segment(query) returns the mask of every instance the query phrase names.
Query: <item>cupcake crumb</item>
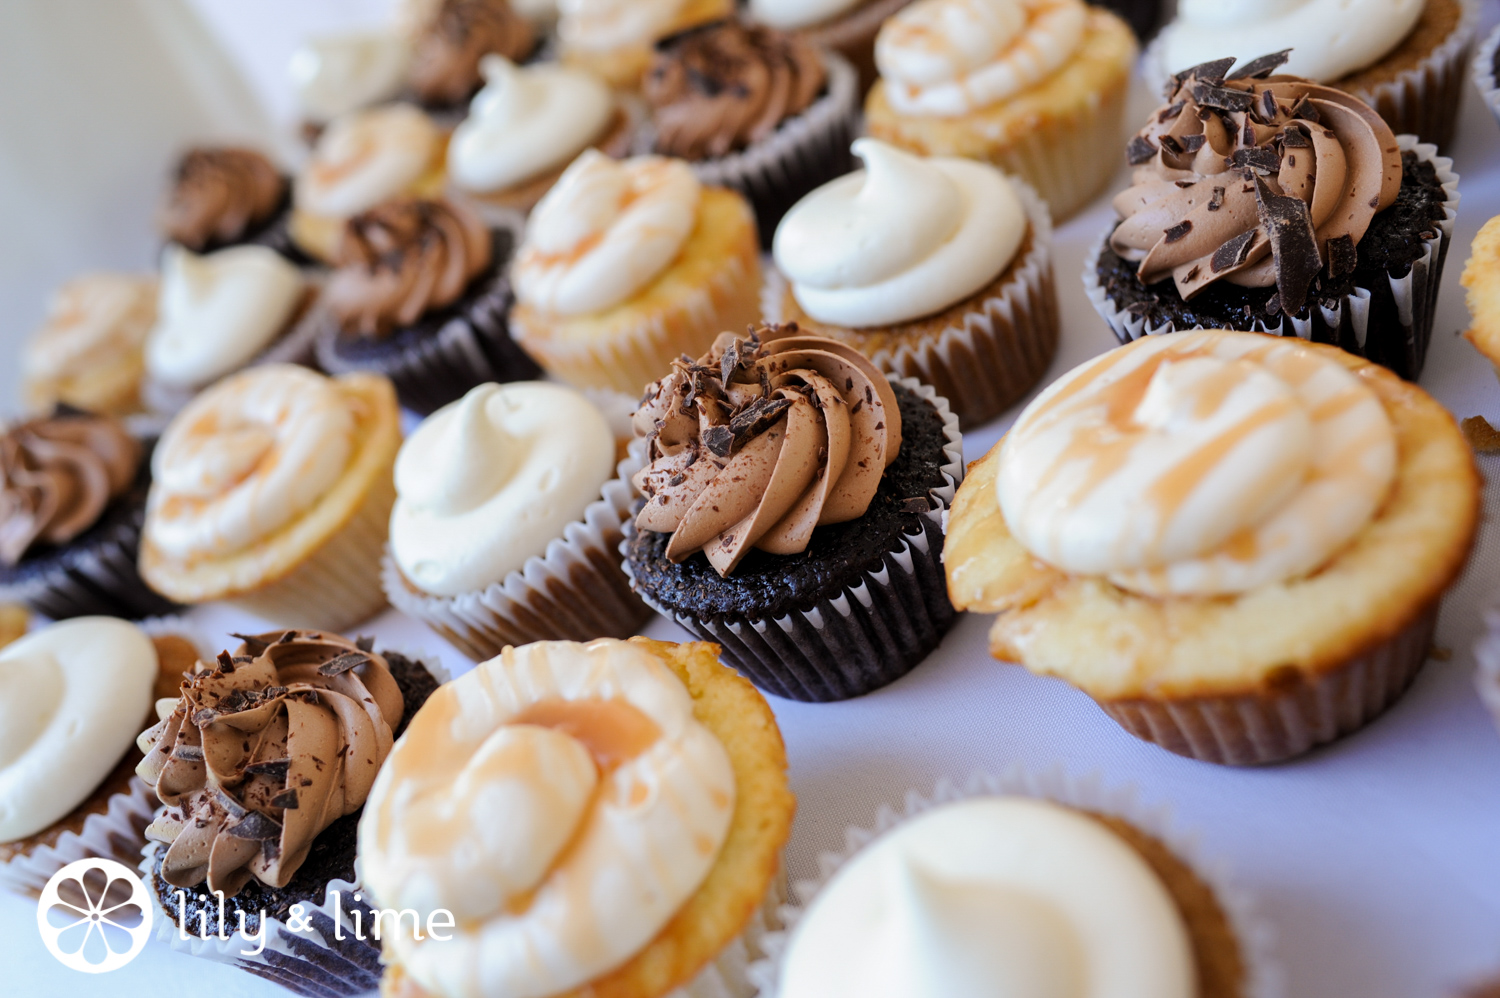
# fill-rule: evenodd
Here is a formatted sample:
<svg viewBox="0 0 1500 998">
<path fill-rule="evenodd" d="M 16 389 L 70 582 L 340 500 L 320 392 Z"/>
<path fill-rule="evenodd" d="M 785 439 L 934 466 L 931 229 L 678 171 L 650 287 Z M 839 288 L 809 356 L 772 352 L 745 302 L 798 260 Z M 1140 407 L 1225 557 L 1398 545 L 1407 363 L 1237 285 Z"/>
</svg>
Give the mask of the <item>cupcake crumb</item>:
<svg viewBox="0 0 1500 998">
<path fill-rule="evenodd" d="M 1464 419 L 1461 424 L 1462 432 L 1472 448 L 1476 453 L 1485 454 L 1500 452 L 1500 432 L 1485 417 L 1476 415 Z"/>
</svg>

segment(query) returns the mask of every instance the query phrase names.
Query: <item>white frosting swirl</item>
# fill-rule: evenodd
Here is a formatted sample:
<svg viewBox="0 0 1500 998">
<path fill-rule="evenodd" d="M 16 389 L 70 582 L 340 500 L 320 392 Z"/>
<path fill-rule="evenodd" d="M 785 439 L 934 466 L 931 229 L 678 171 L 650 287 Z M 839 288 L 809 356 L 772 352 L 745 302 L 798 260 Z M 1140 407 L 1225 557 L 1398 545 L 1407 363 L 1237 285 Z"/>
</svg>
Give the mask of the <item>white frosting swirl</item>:
<svg viewBox="0 0 1500 998">
<path fill-rule="evenodd" d="M 783 30 L 793 30 L 820 24 L 853 10 L 861 5 L 862 0 L 749 0 L 749 12 L 755 21 Z"/>
<path fill-rule="evenodd" d="M 1196 993 L 1193 953 L 1181 913 L 1166 888 L 1136 850 L 1097 821 L 1062 806 L 1025 798 L 981 797 L 943 806 L 904 823 L 860 852 L 817 893 L 791 936 L 782 963 L 779 998 L 825 998 L 832 995 L 859 995 L 863 998 L 948 998 L 979 995 L 1032 998 L 1192 998 Z"/>
<path fill-rule="evenodd" d="M 613 476 L 615 440 L 604 417 L 580 393 L 554 383 L 483 384 L 427 418 L 403 444 L 394 468 L 398 496 L 391 518 L 390 541 L 393 557 L 406 577 L 428 593 L 452 597 L 483 588 L 523 568 L 529 558 L 540 555 L 600 497 L 602 485 Z"/>
<path fill-rule="evenodd" d="M 420 109 L 408 104 L 393 104 L 351 113 L 332 122 L 320 136 L 309 162 L 295 179 L 294 194 L 296 207 L 312 214 L 339 218 L 352 216 L 410 188 L 432 164 L 441 136 L 436 126 Z"/>
<path fill-rule="evenodd" d="M 1290 47 L 1289 59 L 1277 72 L 1329 83 L 1374 64 L 1398 46 L 1417 24 L 1426 0 L 1180 0 L 1177 18 L 1164 29 L 1160 43 L 1166 70 L 1173 73 L 1212 60 L 1234 56 L 1243 61 Z"/>
<path fill-rule="evenodd" d="M 876 139 L 857 139 L 852 148 L 864 161 L 867 169 L 841 177 L 810 193 L 795 205 L 779 225 L 774 240 L 774 261 L 790 282 L 795 299 L 808 315 L 819 321 L 847 327 L 870 327 L 904 322 L 941 311 L 986 287 L 1010 264 L 1027 231 L 1026 209 L 1009 181 L 994 167 L 961 158 L 921 158 Z"/>
<path fill-rule="evenodd" d="M 484 56 L 479 67 L 487 82 L 471 103 L 469 116 L 455 129 L 448 152 L 448 171 L 459 186 L 486 193 L 509 188 L 567 163 L 602 135 L 615 112 L 615 101 L 608 86 L 588 72 L 555 63 L 544 63 L 522 68 L 495 54 Z"/>
<path fill-rule="evenodd" d="M 329 378 L 297 365 L 267 364 L 228 377 L 193 399 L 169 424 L 154 453 L 144 537 L 168 557 L 178 560 L 235 553 L 276 532 L 323 497 L 341 477 L 354 449 L 356 425 L 347 400 Z"/>
<path fill-rule="evenodd" d="M 95 365 L 107 359 L 122 359 L 141 346 L 155 321 L 157 289 L 155 280 L 125 274 L 97 273 L 77 277 L 58 289 L 50 305 L 45 323 L 26 347 L 22 362 L 28 378 L 58 378 L 78 373 L 77 367 Z"/>
<path fill-rule="evenodd" d="M 310 38 L 294 54 L 288 66 L 288 74 L 305 113 L 316 121 L 328 121 L 395 96 L 403 85 L 411 57 L 411 42 L 401 34 L 388 31 L 370 31 Z"/>
<path fill-rule="evenodd" d="M 427 913 L 439 907 L 451 910 L 460 924 L 450 940 L 415 940 L 407 931 L 386 939 L 402 968 L 425 990 L 442 998 L 482 995 L 541 998 L 572 991 L 619 966 L 646 946 L 703 882 L 727 835 L 736 790 L 725 747 L 695 717 L 688 689 L 654 654 L 629 642 L 603 639 L 586 644 L 543 642 L 510 649 L 439 689 L 416 716 L 375 780 L 358 833 L 364 883 L 380 904 Z"/>
<path fill-rule="evenodd" d="M 57 623 L 22 637 L 0 651 L 0 842 L 9 842 L 35 834 L 67 815 L 96 789 L 121 760 L 148 719 L 158 662 L 153 643 L 140 629 L 125 621 L 106 617 L 83 617 Z"/>
<path fill-rule="evenodd" d="M 875 56 L 892 107 L 901 114 L 928 116 L 958 116 L 993 105 L 1042 81 L 1065 63 L 1081 45 L 1088 11 L 1082 0 L 918 0 L 886 21 L 876 40 Z"/>
<path fill-rule="evenodd" d="M 156 322 L 145 344 L 146 369 L 152 378 L 171 387 L 192 388 L 205 385 L 245 365 L 272 344 L 285 330 L 307 289 L 297 268 L 273 250 L 255 245 L 242 245 L 200 256 L 174 243 L 164 249 Z"/>
<path fill-rule="evenodd" d="M 591 148 L 574 161 L 532 212 L 511 274 L 518 300 L 545 312 L 569 317 L 604 310 L 629 299 L 666 269 L 676 258 L 697 224 L 701 185 L 686 162 L 648 155 L 619 162 Z"/>
<path fill-rule="evenodd" d="M 557 0 L 559 37 L 564 47 L 575 51 L 600 53 L 633 46 L 650 45 L 673 30 L 686 0 Z"/>
<path fill-rule="evenodd" d="M 1313 572 L 1357 534 L 1380 508 L 1396 475 L 1397 451 L 1391 422 L 1376 395 L 1335 358 L 1309 349 L 1299 341 L 1249 333 L 1198 331 L 1145 338 L 1095 359 L 1057 381 L 1024 411 L 1004 442 L 997 482 L 999 501 L 1010 531 L 1033 555 L 1070 573 L 1106 576 L 1119 587 L 1154 595 L 1218 595 L 1239 593 Z"/>
</svg>

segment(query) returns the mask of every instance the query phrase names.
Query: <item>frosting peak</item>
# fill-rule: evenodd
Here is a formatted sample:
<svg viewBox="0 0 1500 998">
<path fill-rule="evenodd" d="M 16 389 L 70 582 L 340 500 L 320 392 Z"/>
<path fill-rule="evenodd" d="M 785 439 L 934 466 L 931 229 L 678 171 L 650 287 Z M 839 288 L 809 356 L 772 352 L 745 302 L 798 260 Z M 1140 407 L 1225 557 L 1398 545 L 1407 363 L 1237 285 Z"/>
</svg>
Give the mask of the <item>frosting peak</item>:
<svg viewBox="0 0 1500 998">
<path fill-rule="evenodd" d="M 863 0 L 749 0 L 749 13 L 756 22 L 766 24 L 778 29 L 788 31 L 820 25 L 861 6 Z"/>
<path fill-rule="evenodd" d="M 530 22 L 512 9 L 507 0 L 441 0 L 437 10 L 417 38 L 410 74 L 411 86 L 422 100 L 430 104 L 456 104 L 467 100 L 481 84 L 480 60 L 491 52 L 513 61 L 528 56 L 535 44 L 535 32 Z"/>
<path fill-rule="evenodd" d="M 294 195 L 297 208 L 315 215 L 346 218 L 375 206 L 381 201 L 406 191 L 429 169 L 439 149 L 441 137 L 436 125 L 419 109 L 409 104 L 398 103 L 357 111 L 334 120 L 320 136 L 309 161 L 296 180 Z"/>
<path fill-rule="evenodd" d="M 97 273 L 74 278 L 58 290 L 51 301 L 45 322 L 27 346 L 22 361 L 28 401 L 37 410 L 47 410 L 60 401 L 93 411 L 120 413 L 128 411 L 136 404 L 143 361 L 142 348 L 156 318 L 157 281 L 123 274 Z"/>
<path fill-rule="evenodd" d="M 304 110 L 316 120 L 325 122 L 396 96 L 404 82 L 411 56 L 411 43 L 402 35 L 393 31 L 375 31 L 310 38 L 293 55 L 288 72 Z"/>
<path fill-rule="evenodd" d="M 237 242 L 270 219 L 280 206 L 286 194 L 287 183 L 267 157 L 253 150 L 238 148 L 200 148 L 189 151 L 179 165 L 174 186 L 163 215 L 162 228 L 167 237 L 197 252 L 216 246 Z"/>
</svg>

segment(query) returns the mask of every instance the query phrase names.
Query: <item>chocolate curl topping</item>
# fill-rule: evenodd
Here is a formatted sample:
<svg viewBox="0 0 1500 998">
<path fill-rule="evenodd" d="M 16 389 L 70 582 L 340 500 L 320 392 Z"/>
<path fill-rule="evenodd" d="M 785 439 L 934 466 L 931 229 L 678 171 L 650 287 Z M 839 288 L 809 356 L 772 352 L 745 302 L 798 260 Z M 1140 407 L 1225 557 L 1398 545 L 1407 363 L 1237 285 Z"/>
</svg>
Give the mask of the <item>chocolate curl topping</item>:
<svg viewBox="0 0 1500 998">
<path fill-rule="evenodd" d="M 1282 309 L 1291 314 L 1300 313 L 1307 300 L 1309 289 L 1323 266 L 1309 208 L 1300 198 L 1275 195 L 1259 176 L 1255 181 L 1257 200 L 1262 226 L 1268 234 L 1276 266 L 1277 287 Z"/>
<path fill-rule="evenodd" d="M 1277 69 L 1288 61 L 1292 48 L 1283 50 L 1258 57 L 1237 68 L 1227 78 L 1231 80 L 1254 79 L 1263 79 L 1270 76 Z"/>
<path fill-rule="evenodd" d="M 1211 84 L 1223 83 L 1226 75 L 1236 60 L 1232 57 L 1201 63 L 1171 76 L 1165 95 L 1170 100 L 1172 96 L 1187 80 L 1194 79 Z"/>
</svg>

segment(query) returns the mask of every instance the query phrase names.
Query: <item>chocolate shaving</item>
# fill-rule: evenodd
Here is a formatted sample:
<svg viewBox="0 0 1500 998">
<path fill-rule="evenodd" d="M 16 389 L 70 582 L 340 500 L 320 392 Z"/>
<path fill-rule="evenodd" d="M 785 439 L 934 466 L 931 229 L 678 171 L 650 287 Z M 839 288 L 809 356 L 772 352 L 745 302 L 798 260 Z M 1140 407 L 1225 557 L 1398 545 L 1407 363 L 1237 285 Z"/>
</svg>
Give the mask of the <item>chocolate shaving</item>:
<svg viewBox="0 0 1500 998">
<path fill-rule="evenodd" d="M 1242 112 L 1250 110 L 1256 100 L 1251 93 L 1215 86 L 1209 83 L 1200 82 L 1194 84 L 1191 92 L 1195 101 L 1200 105 L 1231 112 Z"/>
<path fill-rule="evenodd" d="M 1250 117 L 1247 116 L 1243 122 L 1241 127 L 1240 144 L 1246 148 L 1257 146 L 1257 138 L 1253 123 Z"/>
<path fill-rule="evenodd" d="M 1327 240 L 1326 247 L 1328 257 L 1327 271 L 1330 278 L 1337 278 L 1355 270 L 1358 263 L 1356 247 L 1351 236 L 1347 233 Z"/>
<path fill-rule="evenodd" d="M 1162 149 L 1176 156 L 1183 155 L 1184 149 L 1181 144 L 1171 135 L 1162 135 L 1159 139 Z"/>
<path fill-rule="evenodd" d="M 1191 67 L 1176 74 L 1171 78 L 1174 91 L 1183 82 L 1191 78 L 1214 84 L 1222 83 L 1236 60 L 1232 57 L 1209 61 Z"/>
<path fill-rule="evenodd" d="M 1226 192 L 1225 187 L 1213 186 L 1211 198 L 1206 207 L 1207 211 L 1217 211 L 1221 209 L 1223 205 Z"/>
<path fill-rule="evenodd" d="M 702 441 L 709 451 L 718 457 L 725 458 L 729 457 L 732 451 L 735 437 L 733 432 L 728 426 L 722 425 L 709 426 L 702 432 L 701 437 Z"/>
<path fill-rule="evenodd" d="M 283 644 L 291 642 L 296 636 L 296 630 L 287 630 L 278 638 L 275 644 Z"/>
<path fill-rule="evenodd" d="M 288 788 L 273 796 L 270 801 L 270 806 L 289 810 L 298 808 L 298 793 L 296 789 Z"/>
<path fill-rule="evenodd" d="M 1169 244 L 1177 242 L 1188 235 L 1191 231 L 1193 226 L 1190 220 L 1185 219 L 1179 223 L 1170 227 L 1165 230 L 1165 243 Z"/>
<path fill-rule="evenodd" d="M 225 673 L 233 673 L 235 668 L 233 657 L 228 651 L 221 651 L 216 659 L 220 670 Z"/>
<path fill-rule="evenodd" d="M 1158 123 L 1164 123 L 1179 116 L 1186 106 L 1186 101 L 1178 101 L 1162 109 L 1157 116 Z"/>
<path fill-rule="evenodd" d="M 230 636 L 239 639 L 245 646 L 248 653 L 252 655 L 259 655 L 269 646 L 269 642 L 258 636 L 231 632 Z"/>
<path fill-rule="evenodd" d="M 373 636 L 360 636 L 356 638 L 355 644 L 358 649 L 367 653 L 373 652 L 376 638 Z"/>
<path fill-rule="evenodd" d="M 1210 261 L 1210 268 L 1213 273 L 1221 273 L 1241 265 L 1247 258 L 1255 240 L 1257 230 L 1251 229 L 1236 236 L 1221 245 L 1213 254 Z"/>
<path fill-rule="evenodd" d="M 285 780 L 289 770 L 290 758 L 265 760 L 247 765 L 244 770 L 247 775 L 262 775 L 274 778 L 278 780 Z"/>
<path fill-rule="evenodd" d="M 1268 315 L 1274 316 L 1280 313 L 1281 309 L 1281 302 L 1279 293 L 1273 293 L 1266 303 L 1264 308 Z"/>
<path fill-rule="evenodd" d="M 1289 112 L 1291 117 L 1316 123 L 1320 122 L 1320 114 L 1307 96 L 1303 94 L 1293 106 Z"/>
<path fill-rule="evenodd" d="M 1302 312 L 1313 281 L 1322 269 L 1322 261 L 1308 206 L 1299 198 L 1275 195 L 1265 183 L 1257 178 L 1256 184 L 1257 206 L 1261 224 L 1268 234 L 1275 261 L 1276 281 L 1282 307 L 1289 315 Z"/>
<path fill-rule="evenodd" d="M 1185 153 L 1192 154 L 1198 152 L 1206 143 L 1206 136 L 1200 133 L 1187 135 L 1180 137 L 1179 142 Z"/>
<path fill-rule="evenodd" d="M 371 661 L 369 655 L 359 652 L 346 652 L 319 666 L 317 670 L 318 674 L 324 676 L 334 676 L 339 675 L 359 666 L 367 664 Z"/>
<path fill-rule="evenodd" d="M 1261 173 L 1269 174 L 1278 172 L 1280 168 L 1280 158 L 1274 149 L 1267 147 L 1254 147 L 1236 149 L 1231 158 L 1232 165 L 1238 167 L 1247 167 Z"/>
<path fill-rule="evenodd" d="M 215 710 L 208 708 L 203 708 L 193 713 L 190 720 L 196 726 L 201 727 L 213 722 L 218 715 Z"/>
<path fill-rule="evenodd" d="M 720 377 L 723 383 L 728 383 L 732 381 L 734 375 L 742 365 L 743 359 L 742 351 L 745 345 L 744 341 L 737 339 L 730 345 L 721 358 L 721 370 Z"/>
<path fill-rule="evenodd" d="M 1147 138 L 1139 135 L 1133 137 L 1127 146 L 1127 156 L 1128 164 L 1132 166 L 1139 165 L 1148 161 L 1156 155 L 1157 150 Z"/>
<path fill-rule="evenodd" d="M 1261 104 L 1262 112 L 1267 122 L 1273 121 L 1277 116 L 1279 109 L 1274 93 L 1268 89 L 1261 92 Z"/>
<path fill-rule="evenodd" d="M 228 835 L 241 839 L 264 842 L 281 838 L 282 825 L 271 818 L 257 811 L 248 811 L 240 821 L 223 829 Z"/>
<path fill-rule="evenodd" d="M 1286 63 L 1292 50 L 1288 48 L 1283 50 L 1258 57 L 1235 69 L 1228 79 L 1236 80 L 1247 79 L 1263 79 L 1271 75 L 1278 68 Z"/>
<path fill-rule="evenodd" d="M 1290 124 L 1283 129 L 1281 136 L 1284 147 L 1289 148 L 1307 148 L 1311 146 L 1310 137 L 1303 126 Z"/>
<path fill-rule="evenodd" d="M 186 762 L 203 762 L 205 758 L 201 745 L 188 745 L 184 744 L 176 746 L 170 754 L 174 759 Z"/>
</svg>

